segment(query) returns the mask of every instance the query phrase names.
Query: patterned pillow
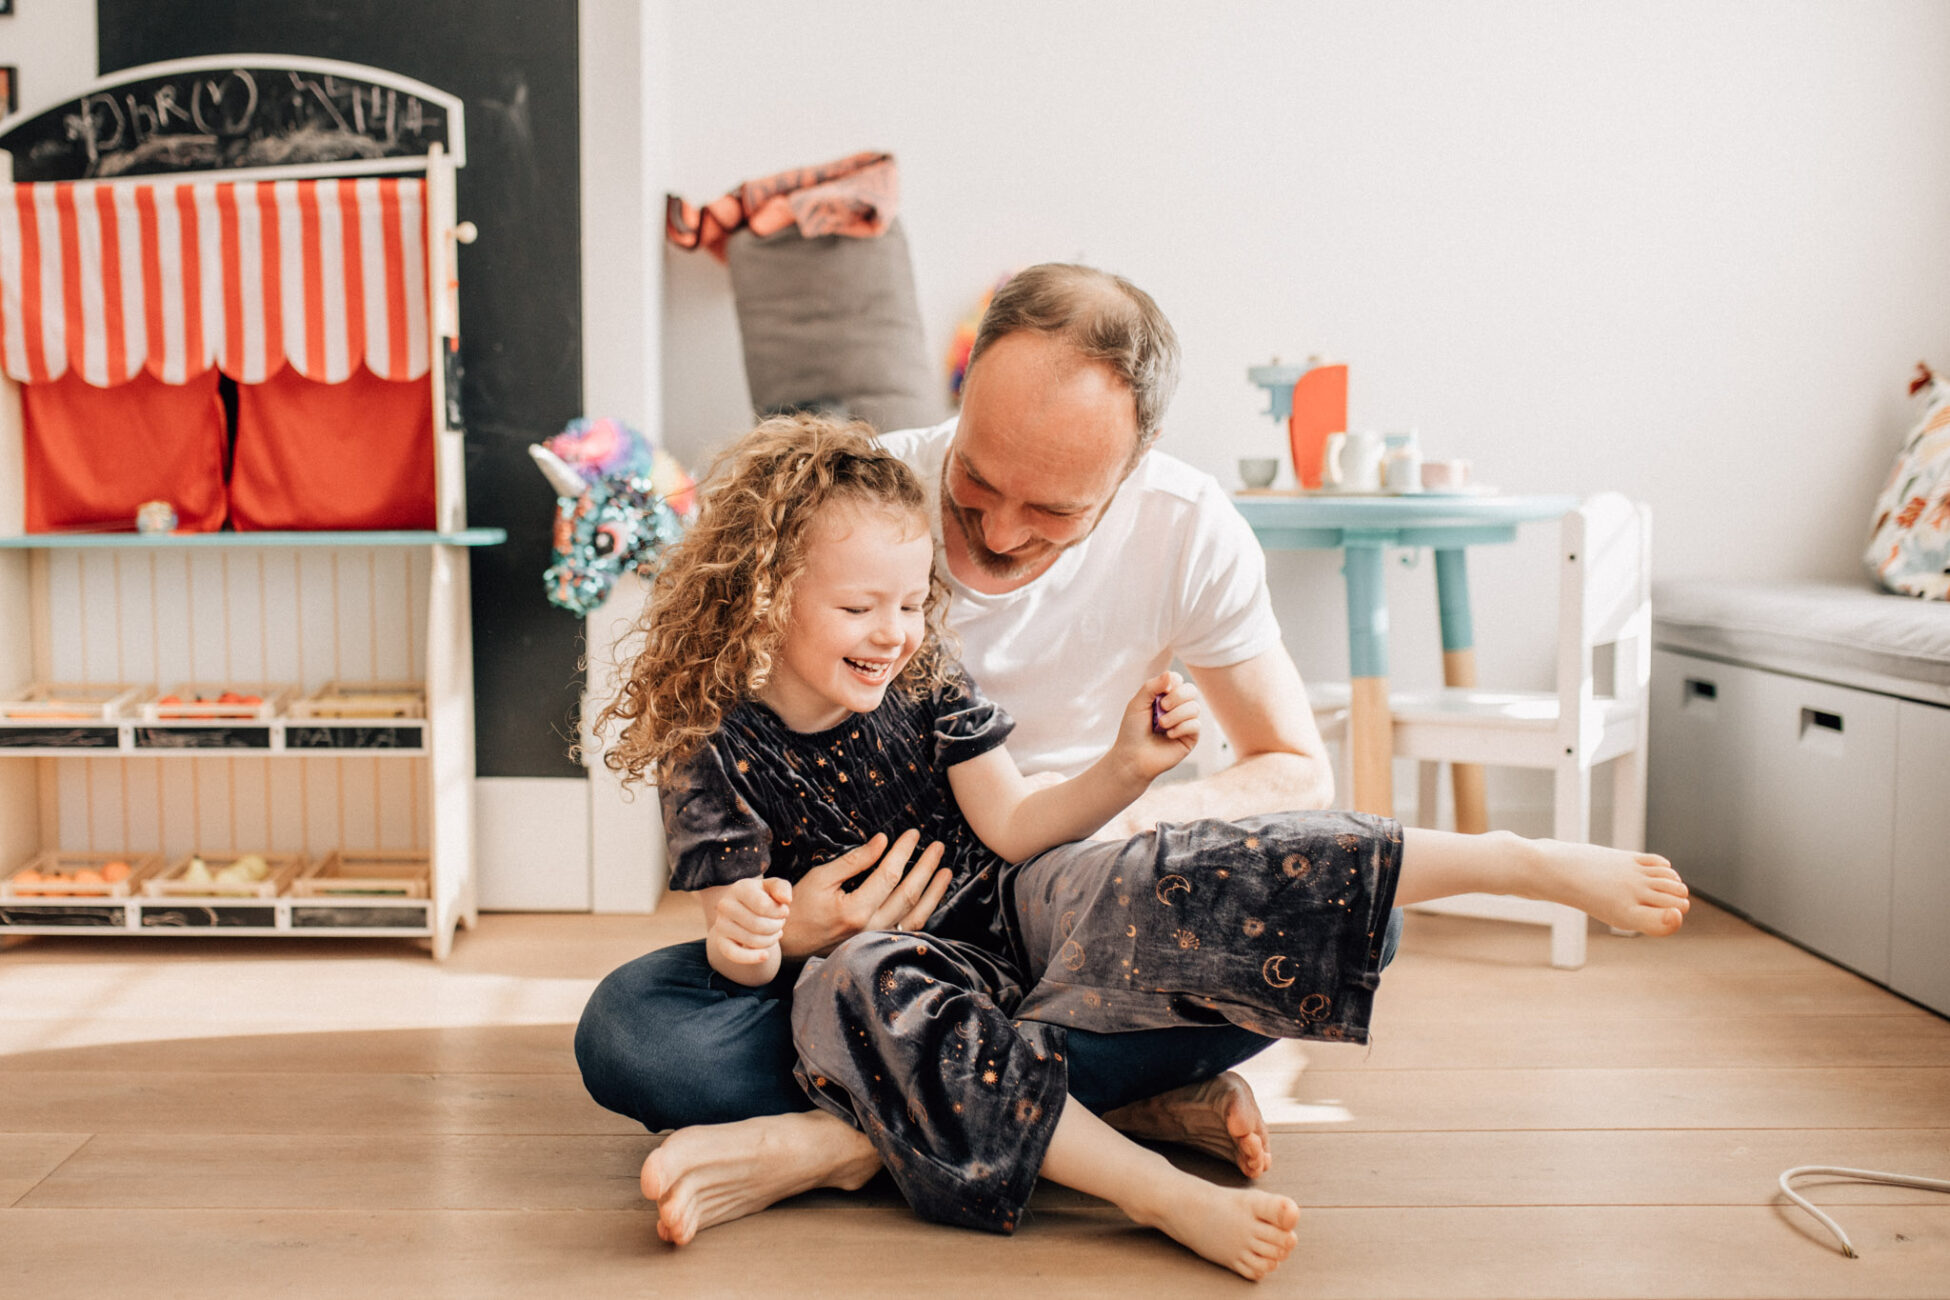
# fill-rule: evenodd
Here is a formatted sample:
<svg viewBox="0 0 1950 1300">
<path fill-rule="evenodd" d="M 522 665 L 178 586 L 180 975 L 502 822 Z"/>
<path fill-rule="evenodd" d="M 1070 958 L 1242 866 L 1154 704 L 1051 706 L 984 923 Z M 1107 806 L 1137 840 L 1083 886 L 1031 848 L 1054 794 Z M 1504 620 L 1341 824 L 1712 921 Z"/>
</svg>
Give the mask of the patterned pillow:
<svg viewBox="0 0 1950 1300">
<path fill-rule="evenodd" d="M 1911 388 L 1921 413 L 1877 500 L 1871 536 L 1864 557 L 1865 565 L 1886 589 L 1901 594 L 1937 600 L 1950 599 L 1950 385 L 1938 380 L 1926 367 L 1919 367 L 1919 376 Z"/>
</svg>

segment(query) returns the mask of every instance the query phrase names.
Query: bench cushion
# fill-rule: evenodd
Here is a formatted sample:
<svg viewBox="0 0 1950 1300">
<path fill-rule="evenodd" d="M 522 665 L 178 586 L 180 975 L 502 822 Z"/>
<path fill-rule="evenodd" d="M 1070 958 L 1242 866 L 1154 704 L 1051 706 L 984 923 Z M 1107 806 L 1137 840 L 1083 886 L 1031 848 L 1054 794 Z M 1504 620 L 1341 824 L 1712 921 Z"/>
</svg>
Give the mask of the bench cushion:
<svg viewBox="0 0 1950 1300">
<path fill-rule="evenodd" d="M 1654 585 L 1654 642 L 1661 647 L 1925 701 L 1950 704 L 1950 604 L 1892 595 L 1856 581 L 1761 582 L 1673 581 Z"/>
</svg>

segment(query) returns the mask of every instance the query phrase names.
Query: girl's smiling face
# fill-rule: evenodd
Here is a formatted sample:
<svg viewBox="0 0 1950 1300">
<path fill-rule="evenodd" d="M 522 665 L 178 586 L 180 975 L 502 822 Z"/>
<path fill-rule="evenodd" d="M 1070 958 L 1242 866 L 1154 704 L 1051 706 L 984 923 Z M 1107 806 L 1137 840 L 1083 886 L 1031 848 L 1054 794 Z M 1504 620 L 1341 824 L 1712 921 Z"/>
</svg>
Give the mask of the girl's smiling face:
<svg viewBox="0 0 1950 1300">
<path fill-rule="evenodd" d="M 794 586 L 788 627 L 770 677 L 757 696 L 794 731 L 813 732 L 836 726 L 851 714 L 871 712 L 923 642 L 933 546 L 926 522 L 884 507 L 842 500 L 825 508 L 806 530 L 806 568 Z"/>
</svg>

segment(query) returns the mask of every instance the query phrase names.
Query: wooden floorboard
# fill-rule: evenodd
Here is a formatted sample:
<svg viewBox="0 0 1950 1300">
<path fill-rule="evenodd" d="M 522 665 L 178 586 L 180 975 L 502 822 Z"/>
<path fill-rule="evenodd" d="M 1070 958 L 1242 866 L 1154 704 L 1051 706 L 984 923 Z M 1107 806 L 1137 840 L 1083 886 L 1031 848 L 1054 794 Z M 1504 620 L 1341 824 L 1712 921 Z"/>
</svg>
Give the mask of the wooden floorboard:
<svg viewBox="0 0 1950 1300">
<path fill-rule="evenodd" d="M 1950 1177 L 1950 1023 L 1705 904 L 1673 941 L 1626 940 L 1594 930 L 1586 969 L 1550 970 L 1542 930 L 1446 917 L 1412 917 L 1402 957 L 1383 979 L 1372 1046 L 1282 1045 L 1249 1071 L 1277 1125 L 1267 1186 L 1303 1205 L 1300 1252 L 1256 1290 L 1068 1188 L 1040 1186 L 1018 1235 L 1006 1240 L 920 1223 L 884 1177 L 859 1193 L 813 1192 L 674 1251 L 658 1241 L 637 1171 L 658 1140 L 588 1101 L 571 1057 L 574 1013 L 602 973 L 641 952 L 697 933 L 695 900 L 676 898 L 656 917 L 489 917 L 439 965 L 410 943 L 55 940 L 0 946 L 0 1292 L 27 1296 L 844 1296 L 1050 1294 L 1062 1297 L 1249 1294 L 1303 1297 L 1950 1297 L 1950 1196 L 1836 1180 L 1803 1184 L 1854 1236 L 1863 1257 L 1850 1261 L 1774 1184 L 1790 1164 L 1833 1164 Z M 1207 1157 L 1175 1150 L 1181 1168 L 1237 1186 L 1239 1175 Z"/>
<path fill-rule="evenodd" d="M 642 1136 L 99 1134 L 88 1141 L 51 1134 L 40 1153 L 38 1181 L 16 1203 L 34 1209 L 135 1209 L 166 1204 L 180 1209 L 643 1210 L 637 1172 L 652 1141 Z M 1369 1133 L 1325 1132 L 1275 1134 L 1272 1185 L 1311 1208 L 1550 1206 L 1770 1205 L 1776 1200 L 1775 1179 L 1786 1168 L 1811 1163 L 1886 1170 L 1905 1166 L 1942 1131 L 1913 1130 L 1818 1130 Z M 1837 1180 L 1810 1180 L 1821 1202 L 1836 1204 L 1935 1204 L 1928 1191 Z M 860 1198 L 834 1193 L 801 1199 L 839 1209 L 860 1200 L 898 1205 L 890 1183 Z M 1243 1186 L 1243 1179 L 1214 1161 L 1186 1153 L 1180 1164 L 1216 1181 Z M 1088 1199 L 1045 1183 L 1035 1204 L 1047 1208 L 1086 1205 Z"/>
<path fill-rule="evenodd" d="M 1070 1297 L 1205 1296 L 1558 1298 L 1585 1297 L 1751 1297 L 1772 1300 L 1857 1300 L 1868 1296 L 1941 1299 L 1950 1269 L 1950 1207 L 1860 1207 L 1845 1216 L 1863 1256 L 1847 1260 L 1771 1207 L 1331 1209 L 1305 1215 L 1298 1253 L 1259 1288 L 1227 1276 L 1107 1210 L 1050 1211 L 1035 1215 L 1012 1239 L 917 1228 L 903 1210 L 866 1208 L 845 1217 L 788 1208 L 717 1229 L 684 1251 L 665 1248 L 653 1236 L 651 1216 L 633 1211 L 117 1211 L 113 1250 L 92 1215 L 25 1209 L 7 1211 L 9 1270 L 22 1295 L 254 1297 L 314 1293 L 332 1295 L 822 1297 L 893 1295 L 983 1296 L 1029 1292 Z"/>
</svg>

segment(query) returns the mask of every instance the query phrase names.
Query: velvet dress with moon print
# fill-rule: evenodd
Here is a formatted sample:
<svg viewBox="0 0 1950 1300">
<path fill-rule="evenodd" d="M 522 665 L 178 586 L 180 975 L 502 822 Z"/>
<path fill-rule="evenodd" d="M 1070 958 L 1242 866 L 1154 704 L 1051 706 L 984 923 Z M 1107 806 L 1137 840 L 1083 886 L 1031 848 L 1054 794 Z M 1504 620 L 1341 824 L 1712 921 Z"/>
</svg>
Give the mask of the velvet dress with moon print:
<svg viewBox="0 0 1950 1300">
<path fill-rule="evenodd" d="M 696 890 L 762 874 L 792 881 L 880 833 L 920 828 L 923 843 L 941 840 L 952 876 L 947 895 L 920 932 L 865 931 L 805 966 L 794 988 L 792 1018 L 798 1078 L 815 1103 L 865 1131 L 913 1208 L 930 1219 L 1008 1233 L 1017 1225 L 1066 1095 L 1064 1029 L 1116 1032 L 1231 1023 L 1267 1036 L 1365 1042 L 1401 856 L 1399 824 L 1358 813 L 1313 812 L 1169 825 L 1125 841 L 1068 843 L 1011 865 L 986 848 L 959 813 L 947 769 L 1003 744 L 1014 722 L 964 675 L 924 698 L 891 689 L 878 709 L 817 733 L 796 733 L 760 703 L 740 703 L 680 776 L 660 789 L 674 888 Z"/>
</svg>

